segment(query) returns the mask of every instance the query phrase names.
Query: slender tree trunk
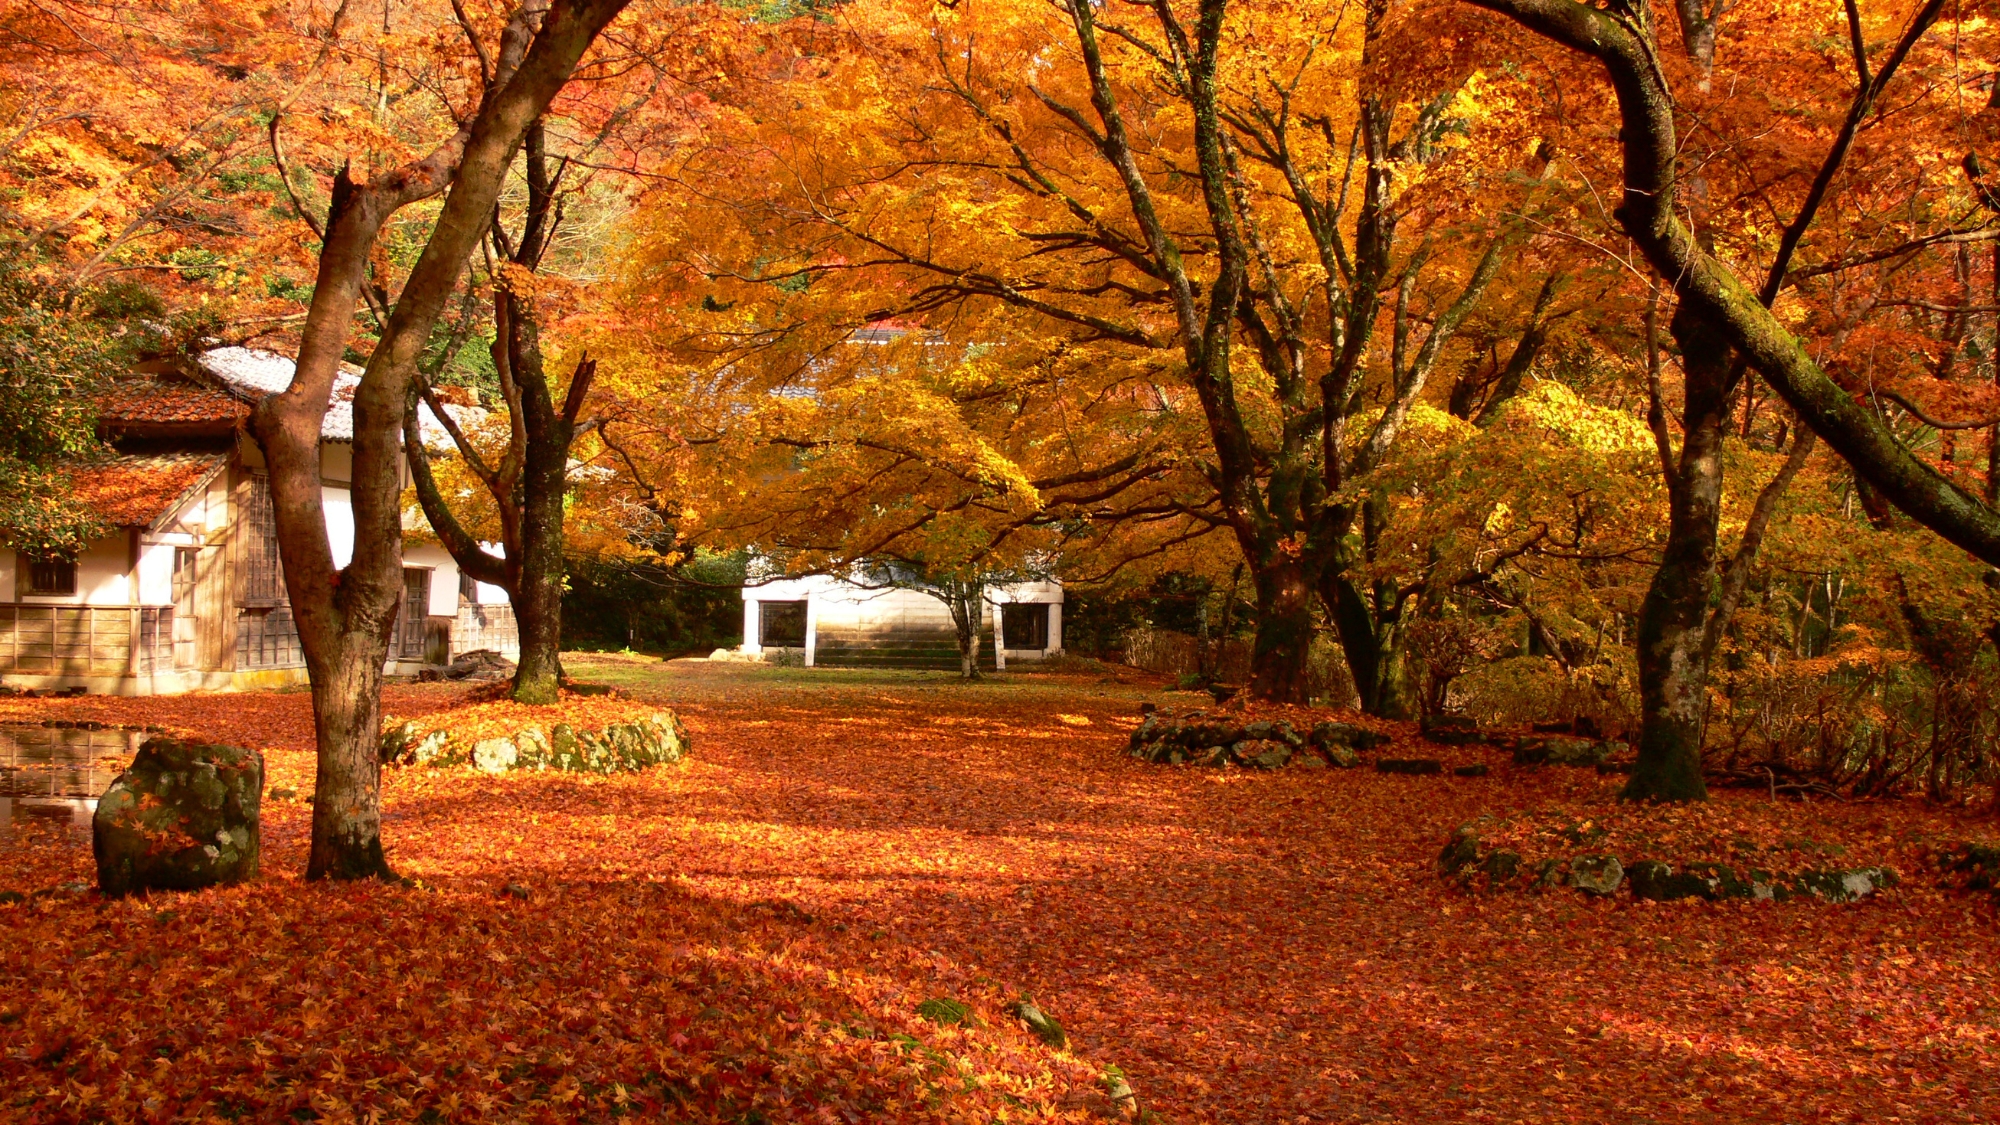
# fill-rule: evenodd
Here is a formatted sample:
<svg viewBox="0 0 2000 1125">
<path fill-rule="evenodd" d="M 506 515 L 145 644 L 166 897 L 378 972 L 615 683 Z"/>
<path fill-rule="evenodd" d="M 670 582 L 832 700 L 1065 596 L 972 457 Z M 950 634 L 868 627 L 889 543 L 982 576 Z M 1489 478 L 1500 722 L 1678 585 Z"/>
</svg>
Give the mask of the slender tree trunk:
<svg viewBox="0 0 2000 1125">
<path fill-rule="evenodd" d="M 1727 424 L 1732 355 L 1721 335 L 1684 304 L 1674 318 L 1673 333 L 1680 346 L 1686 387 L 1683 443 L 1670 484 L 1668 536 L 1662 559 L 1640 608 L 1637 636 L 1642 728 L 1636 768 L 1622 795 L 1629 799 L 1678 801 L 1706 799 L 1702 760 L 1708 674 L 1710 609 L 1718 578 L 1718 534 L 1723 477 L 1722 446 Z"/>
<path fill-rule="evenodd" d="M 528 489 L 533 499 L 523 513 L 522 556 L 517 589 L 513 597 L 521 647 L 511 696 L 517 703 L 543 704 L 556 702 L 563 676 L 560 656 L 564 566 L 563 561 L 563 517 L 562 466 L 557 466 L 555 486 Z"/>
<path fill-rule="evenodd" d="M 976 680 L 981 678 L 978 666 L 980 642 L 980 603 L 976 600 L 960 598 L 961 607 L 957 617 L 961 663 L 961 677 L 966 680 Z"/>
<path fill-rule="evenodd" d="M 573 378 L 569 409 L 554 411 L 536 348 L 532 386 L 523 387 L 521 412 L 527 417 L 527 439 L 522 460 L 520 540 L 512 597 L 520 632 L 520 652 L 513 688 L 513 700 L 531 705 L 555 702 L 562 678 L 560 655 L 564 565 L 564 529 L 568 458 L 574 431 L 574 408 L 583 401 L 577 383 L 587 387 L 595 367 L 589 360 L 580 364 Z"/>
</svg>

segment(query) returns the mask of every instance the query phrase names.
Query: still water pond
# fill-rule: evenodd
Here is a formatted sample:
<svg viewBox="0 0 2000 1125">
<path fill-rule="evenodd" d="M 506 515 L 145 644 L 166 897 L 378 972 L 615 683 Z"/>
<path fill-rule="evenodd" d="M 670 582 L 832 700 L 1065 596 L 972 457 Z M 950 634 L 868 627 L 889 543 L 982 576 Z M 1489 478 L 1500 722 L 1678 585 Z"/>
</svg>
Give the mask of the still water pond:
<svg viewBox="0 0 2000 1125">
<path fill-rule="evenodd" d="M 36 824 L 63 825 L 74 838 L 89 839 L 90 823 L 99 797 L 131 761 L 144 734 L 124 729 L 95 730 L 0 724 L 0 848 L 11 844 L 18 830 Z"/>
</svg>

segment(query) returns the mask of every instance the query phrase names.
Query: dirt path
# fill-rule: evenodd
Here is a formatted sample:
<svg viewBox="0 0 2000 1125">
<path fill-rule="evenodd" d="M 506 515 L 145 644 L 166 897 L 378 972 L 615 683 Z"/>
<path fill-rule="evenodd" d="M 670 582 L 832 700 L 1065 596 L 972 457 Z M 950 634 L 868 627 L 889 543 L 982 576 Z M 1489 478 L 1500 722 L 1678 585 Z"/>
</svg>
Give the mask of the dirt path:
<svg viewBox="0 0 2000 1125">
<path fill-rule="evenodd" d="M 594 672 L 681 706 L 696 738 L 697 758 L 671 775 L 601 780 L 405 772 L 389 780 L 389 835 L 399 871 L 468 894 L 518 882 L 550 923 L 589 886 L 663 880 L 697 903 L 794 919 L 826 961 L 896 982 L 909 995 L 1031 995 L 1066 1024 L 1083 1069 L 1123 1068 L 1147 1109 L 1170 1121 L 1990 1121 L 2000 1114 L 2000 946 L 1991 905 L 1912 887 L 1863 905 L 1590 903 L 1572 896 L 1474 898 L 1442 888 L 1429 866 L 1446 831 L 1484 811 L 1592 797 L 1610 781 L 1578 773 L 1463 779 L 1343 772 L 1219 773 L 1141 765 L 1119 752 L 1142 688 L 1093 680 L 962 688 L 942 680 L 762 673 L 741 668 L 599 664 Z M 269 824 L 277 887 L 302 864 L 304 806 L 275 805 Z M 310 759 L 299 748 L 274 756 L 274 776 L 302 786 Z M 303 696 L 242 697 L 232 714 L 300 707 Z M 169 700 L 147 705 L 154 720 L 217 705 Z M 41 705 L 84 712 L 135 706 L 85 700 Z M 402 696 L 406 708 L 442 702 L 443 695 Z M 25 881 L 0 858 L 0 887 Z M 296 717 L 276 716 L 268 729 L 296 731 Z"/>
</svg>

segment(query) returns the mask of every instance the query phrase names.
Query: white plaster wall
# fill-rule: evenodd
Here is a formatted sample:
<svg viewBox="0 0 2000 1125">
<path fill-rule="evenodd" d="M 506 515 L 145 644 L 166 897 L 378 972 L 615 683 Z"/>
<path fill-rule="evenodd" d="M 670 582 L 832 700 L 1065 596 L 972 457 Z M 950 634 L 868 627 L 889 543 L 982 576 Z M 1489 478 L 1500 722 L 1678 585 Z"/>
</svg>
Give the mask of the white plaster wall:
<svg viewBox="0 0 2000 1125">
<path fill-rule="evenodd" d="M 344 568 L 352 560 L 354 544 L 354 523 L 350 493 L 346 488 L 323 488 L 323 507 L 331 551 L 336 568 Z"/>
<path fill-rule="evenodd" d="M 138 567 L 138 604 L 160 606 L 172 604 L 172 575 L 176 547 L 173 543 L 152 542 L 142 539 Z"/>
<path fill-rule="evenodd" d="M 78 558 L 77 586 L 78 597 L 69 599 L 26 599 L 38 602 L 80 601 L 84 604 L 107 606 L 129 605 L 134 591 L 128 575 L 130 547 L 126 534 L 122 533 L 92 542 Z"/>
<path fill-rule="evenodd" d="M 509 599 L 506 592 L 502 587 L 481 582 L 475 582 L 473 600 L 477 605 L 503 605 L 508 603 Z M 482 541 L 480 545 L 482 549 L 497 557 L 503 556 L 502 545 L 495 541 Z"/>
<path fill-rule="evenodd" d="M 405 545 L 403 562 L 406 568 L 424 568 L 432 571 L 429 587 L 427 614 L 431 616 L 456 616 L 458 609 L 459 568 L 448 552 L 438 545 Z"/>
</svg>

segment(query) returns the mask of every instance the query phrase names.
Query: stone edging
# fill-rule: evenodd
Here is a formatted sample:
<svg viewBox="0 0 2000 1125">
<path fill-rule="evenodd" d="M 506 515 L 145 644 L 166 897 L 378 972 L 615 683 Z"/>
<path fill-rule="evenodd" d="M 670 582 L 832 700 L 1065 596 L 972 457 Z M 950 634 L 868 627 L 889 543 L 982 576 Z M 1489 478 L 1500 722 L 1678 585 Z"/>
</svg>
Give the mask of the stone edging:
<svg viewBox="0 0 2000 1125">
<path fill-rule="evenodd" d="M 518 770 L 551 770 L 603 774 L 641 770 L 657 764 L 677 762 L 691 752 L 691 741 L 680 718 L 669 710 L 645 718 L 609 724 L 600 731 L 577 730 L 567 723 L 525 725 L 511 736 L 469 740 L 454 737 L 449 728 L 423 732 L 415 722 L 404 722 L 381 735 L 380 751 L 383 764 L 441 767 L 468 765 L 483 772 L 498 774 Z"/>
<path fill-rule="evenodd" d="M 1520 854 L 1510 849 L 1488 847 L 1473 824 L 1459 827 L 1445 843 L 1436 861 L 1439 876 L 1469 888 L 1482 883 L 1487 889 L 1537 891 L 1562 886 L 1596 897 L 1611 897 L 1627 886 L 1636 899 L 1667 901 L 1689 898 L 1717 899 L 1784 900 L 1797 897 L 1833 902 L 1856 902 L 1898 882 L 1893 870 L 1880 866 L 1776 875 L 1759 869 L 1740 872 L 1725 864 L 1698 863 L 1679 868 L 1660 860 L 1642 859 L 1626 864 L 1616 855 L 1591 853 L 1541 861 L 1531 869 Z"/>
</svg>

